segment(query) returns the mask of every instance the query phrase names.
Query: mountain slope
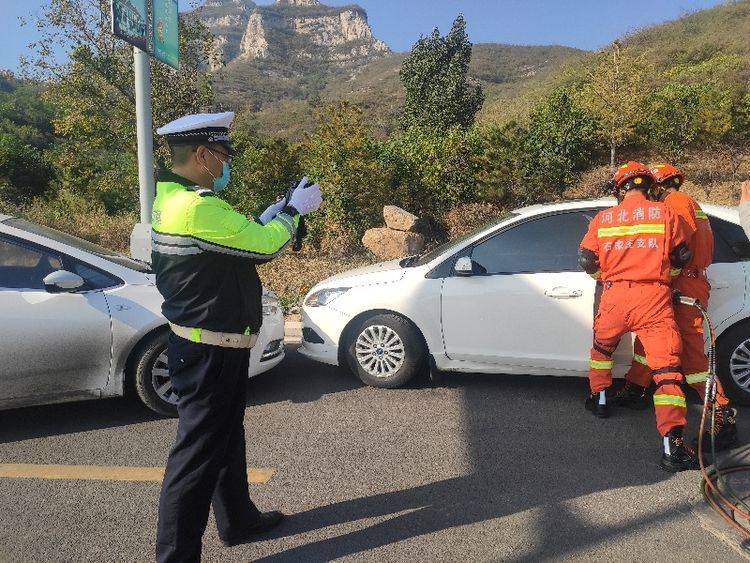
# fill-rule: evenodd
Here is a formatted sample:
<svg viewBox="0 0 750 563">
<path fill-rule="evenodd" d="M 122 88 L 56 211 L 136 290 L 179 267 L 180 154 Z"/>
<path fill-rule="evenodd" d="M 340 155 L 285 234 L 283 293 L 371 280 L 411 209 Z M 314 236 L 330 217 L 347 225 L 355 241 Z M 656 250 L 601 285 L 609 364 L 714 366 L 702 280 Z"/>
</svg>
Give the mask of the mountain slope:
<svg viewBox="0 0 750 563">
<path fill-rule="evenodd" d="M 659 75 L 688 82 L 715 80 L 732 89 L 746 88 L 750 79 L 750 1 L 729 3 L 693 13 L 676 20 L 639 30 L 624 37 L 622 41 L 626 48 L 632 48 L 634 54 L 644 54 L 653 63 Z M 524 83 L 522 89 L 497 90 L 493 96 L 489 96 L 479 117 L 480 121 L 489 122 L 504 121 L 522 116 L 537 101 L 558 86 L 571 83 L 585 76 L 595 66 L 596 58 L 594 52 L 563 63 L 552 73 L 539 75 Z"/>
</svg>

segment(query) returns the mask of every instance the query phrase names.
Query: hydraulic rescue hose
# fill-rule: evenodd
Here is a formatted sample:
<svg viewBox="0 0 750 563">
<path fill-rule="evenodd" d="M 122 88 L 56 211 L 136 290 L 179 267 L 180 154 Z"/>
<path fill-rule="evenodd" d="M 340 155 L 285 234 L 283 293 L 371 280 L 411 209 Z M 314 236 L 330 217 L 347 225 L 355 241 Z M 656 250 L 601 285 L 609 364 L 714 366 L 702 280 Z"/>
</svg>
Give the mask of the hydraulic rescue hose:
<svg viewBox="0 0 750 563">
<path fill-rule="evenodd" d="M 747 540 L 750 540 L 750 528 L 737 521 L 737 515 L 750 522 L 750 507 L 739 496 L 728 483 L 725 476 L 750 470 L 750 465 L 746 464 L 723 468 L 719 467 L 716 460 L 715 441 L 715 434 L 711 431 L 711 460 L 713 469 L 709 471 L 704 462 L 703 453 L 703 438 L 709 411 L 711 427 L 715 425 L 716 407 L 715 399 L 716 393 L 716 343 L 714 327 L 707 312 L 698 300 L 681 294 L 678 298 L 680 304 L 696 307 L 701 313 L 708 327 L 710 344 L 709 355 L 709 375 L 707 381 L 698 437 L 698 458 L 702 479 L 701 488 L 704 496 L 715 511 Z M 723 488 L 723 493 L 719 486 Z"/>
</svg>

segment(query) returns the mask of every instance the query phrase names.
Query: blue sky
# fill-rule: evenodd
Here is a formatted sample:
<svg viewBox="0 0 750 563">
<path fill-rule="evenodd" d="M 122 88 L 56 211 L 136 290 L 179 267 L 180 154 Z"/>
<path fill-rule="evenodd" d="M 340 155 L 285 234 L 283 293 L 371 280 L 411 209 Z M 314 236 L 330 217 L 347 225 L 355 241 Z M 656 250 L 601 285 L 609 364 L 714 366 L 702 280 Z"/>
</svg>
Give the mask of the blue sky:
<svg viewBox="0 0 750 563">
<path fill-rule="evenodd" d="M 386 42 L 394 51 L 408 50 L 420 34 L 428 34 L 436 26 L 446 33 L 457 13 L 463 12 L 467 20 L 470 37 L 473 42 L 494 42 L 520 44 L 558 44 L 587 49 L 596 49 L 631 30 L 677 18 L 686 13 L 723 3 L 719 0 L 358 0 L 359 4 L 367 10 L 370 23 L 376 36 Z M 19 26 L 18 18 L 37 12 L 46 2 L 42 0 L 0 0 L 0 68 L 17 69 L 19 56 L 25 52 L 27 44 L 37 38 L 33 25 Z M 325 0 L 326 5 L 349 5 L 353 0 Z M 190 0 L 180 0 L 181 9 L 189 8 Z M 258 4 L 271 4 L 273 0 L 260 0 Z"/>
</svg>

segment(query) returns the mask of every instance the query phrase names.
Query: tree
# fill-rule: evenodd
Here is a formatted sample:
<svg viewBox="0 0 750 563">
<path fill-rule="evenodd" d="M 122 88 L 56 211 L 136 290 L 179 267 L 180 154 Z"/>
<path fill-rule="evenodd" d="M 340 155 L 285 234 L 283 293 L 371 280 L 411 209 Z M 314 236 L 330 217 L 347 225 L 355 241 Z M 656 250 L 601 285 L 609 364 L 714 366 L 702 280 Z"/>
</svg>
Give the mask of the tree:
<svg viewBox="0 0 750 563">
<path fill-rule="evenodd" d="M 318 114 L 318 127 L 314 133 L 306 136 L 302 144 L 302 169 L 314 180 L 321 184 L 326 201 L 317 213 L 311 215 L 308 225 L 312 242 L 327 249 L 340 252 L 357 243 L 365 230 L 382 223 L 382 210 L 392 190 L 392 171 L 380 156 L 381 149 L 373 137 L 371 127 L 363 115 L 361 109 L 347 102 L 337 102 L 324 107 Z"/>
<path fill-rule="evenodd" d="M 644 102 L 649 93 L 651 69 L 644 55 L 633 56 L 623 49 L 618 41 L 614 41 L 610 49 L 600 52 L 597 66 L 590 72 L 582 93 L 582 97 L 587 108 L 599 119 L 610 147 L 610 165 L 613 170 L 616 162 L 616 152 L 633 134 L 640 117 Z"/>
<path fill-rule="evenodd" d="M 557 90 L 533 109 L 530 115 L 528 128 L 523 145 L 524 176 L 528 182 L 525 199 L 533 201 L 559 196 L 563 189 L 574 180 L 576 172 L 580 171 L 588 164 L 594 149 L 598 125 L 596 120 L 575 103 L 567 90 Z"/>
<path fill-rule="evenodd" d="M 49 163 L 42 152 L 33 146 L 24 143 L 17 137 L 6 134 L 0 134 L 0 198 L 4 203 L 16 206 L 29 202 L 32 198 L 43 194 L 48 190 L 50 182 L 53 177 L 53 172 Z M 17 212 L 13 209 L 5 209 L 10 211 Z"/>
<path fill-rule="evenodd" d="M 399 75 L 406 91 L 406 98 L 404 106 L 403 123 L 405 127 L 418 126 L 440 131 L 444 131 L 456 125 L 466 128 L 472 125 L 476 115 L 482 105 L 484 98 L 481 85 L 472 83 L 468 78 L 469 63 L 471 59 L 472 47 L 465 30 L 466 22 L 461 14 L 453 22 L 452 30 L 443 38 L 436 27 L 430 36 L 420 38 L 403 64 Z"/>
<path fill-rule="evenodd" d="M 732 129 L 732 106 L 730 97 L 726 92 L 711 84 L 694 84 L 668 83 L 651 95 L 641 127 L 650 147 L 665 159 L 677 163 L 684 157 L 687 147 L 699 141 L 705 146 L 717 143 Z"/>
<path fill-rule="evenodd" d="M 36 23 L 42 37 L 31 46 L 32 58 L 24 62 L 25 73 L 49 80 L 49 87 L 45 95 L 55 109 L 54 123 L 55 133 L 62 139 L 53 156 L 63 186 L 88 193 L 109 201 L 133 201 L 137 191 L 134 82 L 132 47 L 112 35 L 110 30 L 110 0 L 52 0 L 41 11 Z M 213 103 L 212 90 L 206 67 L 211 51 L 211 34 L 198 20 L 182 15 L 180 19 L 180 70 L 176 71 L 160 63 L 152 64 L 152 102 L 155 127 L 182 115 L 206 109 Z M 54 46 L 64 45 L 68 50 L 69 62 L 57 63 L 51 54 Z M 155 144 L 158 160 L 165 163 L 168 152 L 163 139 L 156 137 Z"/>
<path fill-rule="evenodd" d="M 393 194 L 394 202 L 430 221 L 439 222 L 443 214 L 456 204 L 475 201 L 479 198 L 477 178 L 479 174 L 481 147 L 481 138 L 473 129 L 467 130 L 456 125 L 443 133 L 419 127 L 412 127 L 387 141 L 384 148 L 383 158 L 393 165 L 396 188 Z"/>
</svg>

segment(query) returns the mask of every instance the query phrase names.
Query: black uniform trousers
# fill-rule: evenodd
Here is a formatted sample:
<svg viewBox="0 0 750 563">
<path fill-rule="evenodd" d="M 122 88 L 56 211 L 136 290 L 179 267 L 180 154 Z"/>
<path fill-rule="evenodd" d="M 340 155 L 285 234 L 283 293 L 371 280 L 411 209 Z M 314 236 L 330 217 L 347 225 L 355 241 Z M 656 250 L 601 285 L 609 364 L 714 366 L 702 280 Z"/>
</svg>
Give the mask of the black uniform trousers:
<svg viewBox="0 0 750 563">
<path fill-rule="evenodd" d="M 243 537 L 249 527 L 258 521 L 260 513 L 249 498 L 246 461 L 244 417 L 250 351 L 199 344 L 170 334 L 168 351 L 170 375 L 173 387 L 179 398 L 178 411 L 179 418 L 176 441 L 168 459 L 160 497 L 156 552 L 157 562 L 200 562 L 202 537 L 208 520 L 209 508 L 212 504 L 219 534 L 224 541 Z"/>
</svg>

